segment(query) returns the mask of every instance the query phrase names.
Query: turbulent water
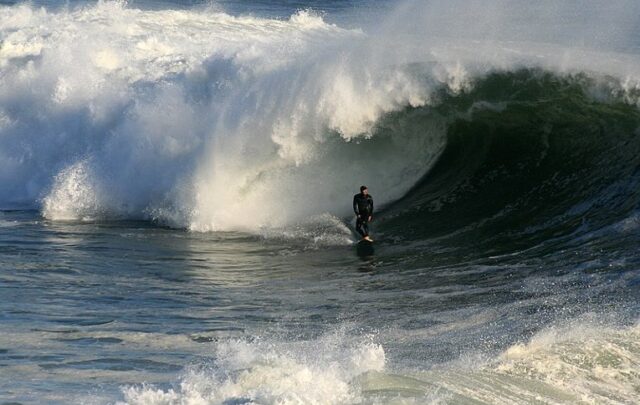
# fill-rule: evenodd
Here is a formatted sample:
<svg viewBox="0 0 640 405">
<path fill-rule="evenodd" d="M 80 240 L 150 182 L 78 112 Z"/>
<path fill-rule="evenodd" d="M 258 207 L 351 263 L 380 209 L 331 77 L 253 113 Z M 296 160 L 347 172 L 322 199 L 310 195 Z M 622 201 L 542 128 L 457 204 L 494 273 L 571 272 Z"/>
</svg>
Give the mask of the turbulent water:
<svg viewBox="0 0 640 405">
<path fill-rule="evenodd" d="M 634 404 L 640 402 L 640 254 L 640 35 L 636 2 L 570 4 L 468 1 L 253 2 L 1 2 L 0 15 L 0 403 L 167 404 L 569 404 Z M 350 198 L 365 183 L 376 201 L 373 247 L 356 244 Z"/>
</svg>

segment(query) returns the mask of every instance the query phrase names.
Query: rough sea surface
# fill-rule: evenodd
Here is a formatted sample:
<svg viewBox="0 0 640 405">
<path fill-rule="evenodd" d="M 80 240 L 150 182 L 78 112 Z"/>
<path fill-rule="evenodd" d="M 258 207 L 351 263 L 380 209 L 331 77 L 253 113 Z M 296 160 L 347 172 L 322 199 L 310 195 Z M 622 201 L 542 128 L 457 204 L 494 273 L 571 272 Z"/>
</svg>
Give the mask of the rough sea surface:
<svg viewBox="0 0 640 405">
<path fill-rule="evenodd" d="M 560 2 L 323 0 L 315 1 L 50 1 L 0 1 L 0 404 L 638 404 L 640 400 L 640 18 L 638 2 Z M 366 183 L 376 203 L 372 245 L 357 243 L 351 198 Z"/>
</svg>

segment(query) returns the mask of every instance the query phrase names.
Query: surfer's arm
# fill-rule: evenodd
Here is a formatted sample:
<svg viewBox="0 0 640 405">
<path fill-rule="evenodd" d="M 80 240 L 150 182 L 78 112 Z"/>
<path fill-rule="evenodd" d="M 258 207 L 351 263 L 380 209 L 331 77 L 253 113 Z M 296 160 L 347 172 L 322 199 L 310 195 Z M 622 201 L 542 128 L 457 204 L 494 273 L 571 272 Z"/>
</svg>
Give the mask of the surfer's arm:
<svg viewBox="0 0 640 405">
<path fill-rule="evenodd" d="M 353 209 L 356 216 L 359 216 L 357 201 L 356 195 L 355 197 L 354 195 L 353 202 Z"/>
</svg>

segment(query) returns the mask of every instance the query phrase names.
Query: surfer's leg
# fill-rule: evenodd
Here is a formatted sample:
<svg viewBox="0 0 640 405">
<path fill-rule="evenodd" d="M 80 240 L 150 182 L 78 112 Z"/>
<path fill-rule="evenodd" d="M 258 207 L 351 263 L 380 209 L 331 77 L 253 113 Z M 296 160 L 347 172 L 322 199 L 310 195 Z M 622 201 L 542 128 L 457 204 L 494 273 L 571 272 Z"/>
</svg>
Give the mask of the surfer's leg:
<svg viewBox="0 0 640 405">
<path fill-rule="evenodd" d="M 356 225 L 356 231 L 363 237 L 367 236 L 366 235 L 365 231 L 363 229 L 363 225 L 366 226 L 366 222 L 364 222 L 361 218 L 357 218 Z"/>
<path fill-rule="evenodd" d="M 363 237 L 365 237 L 369 236 L 368 221 L 365 219 L 362 220 L 362 224 L 363 234 L 362 232 Z"/>
</svg>

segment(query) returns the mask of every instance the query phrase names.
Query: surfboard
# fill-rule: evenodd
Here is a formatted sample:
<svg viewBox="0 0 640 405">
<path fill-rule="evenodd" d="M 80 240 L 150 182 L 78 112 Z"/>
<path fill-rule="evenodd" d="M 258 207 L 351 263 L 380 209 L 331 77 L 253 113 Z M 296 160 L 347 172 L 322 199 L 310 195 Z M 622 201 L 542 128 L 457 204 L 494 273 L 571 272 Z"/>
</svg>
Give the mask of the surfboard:
<svg viewBox="0 0 640 405">
<path fill-rule="evenodd" d="M 373 243 L 369 241 L 363 239 L 358 242 L 357 241 L 356 248 L 357 254 L 362 257 L 369 257 L 373 255 L 374 254 L 374 250 Z"/>
</svg>

